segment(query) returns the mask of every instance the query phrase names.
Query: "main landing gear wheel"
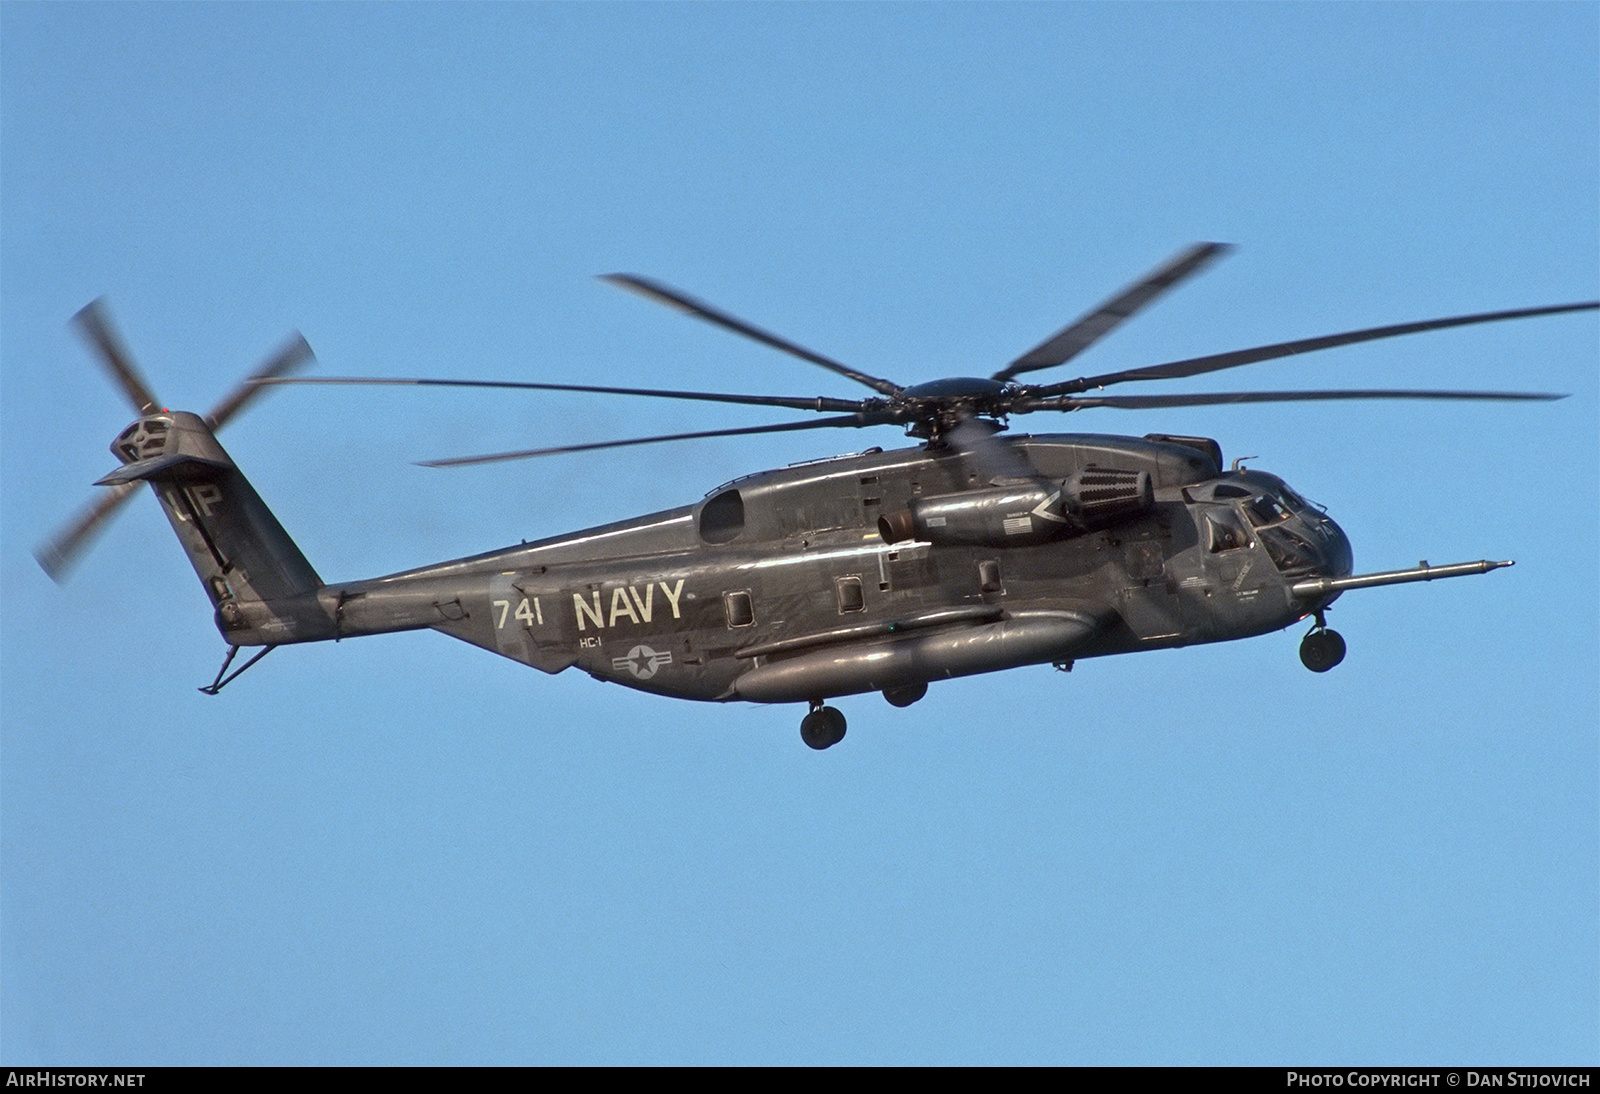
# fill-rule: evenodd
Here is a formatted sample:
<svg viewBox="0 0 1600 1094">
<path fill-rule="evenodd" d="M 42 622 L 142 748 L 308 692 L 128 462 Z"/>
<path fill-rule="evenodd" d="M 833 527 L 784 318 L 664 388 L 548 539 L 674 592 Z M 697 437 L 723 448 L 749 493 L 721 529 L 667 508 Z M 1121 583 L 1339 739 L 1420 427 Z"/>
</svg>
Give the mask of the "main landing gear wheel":
<svg viewBox="0 0 1600 1094">
<path fill-rule="evenodd" d="M 1344 659 L 1346 652 L 1346 643 L 1338 632 L 1320 626 L 1304 636 L 1300 648 L 1300 657 L 1304 665 L 1313 672 L 1321 673 L 1328 671 L 1339 664 Z"/>
<path fill-rule="evenodd" d="M 846 732 L 846 720 L 843 714 L 836 709 L 816 703 L 803 719 L 801 725 L 801 735 L 804 743 L 812 749 L 821 750 L 826 749 L 842 740 Z"/>
<path fill-rule="evenodd" d="M 923 698 L 927 693 L 928 685 L 923 682 L 904 686 L 885 688 L 882 693 L 887 702 L 896 707 L 908 707 Z"/>
</svg>

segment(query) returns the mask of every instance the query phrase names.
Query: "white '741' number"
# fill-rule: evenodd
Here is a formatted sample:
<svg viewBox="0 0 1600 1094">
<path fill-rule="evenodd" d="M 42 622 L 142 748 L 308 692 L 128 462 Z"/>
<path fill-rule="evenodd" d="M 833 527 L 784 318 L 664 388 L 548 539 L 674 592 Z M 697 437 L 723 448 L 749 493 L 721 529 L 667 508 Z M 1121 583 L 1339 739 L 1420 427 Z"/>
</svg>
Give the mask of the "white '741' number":
<svg viewBox="0 0 1600 1094">
<path fill-rule="evenodd" d="M 524 598 L 518 604 L 514 613 L 511 612 L 511 600 L 496 600 L 491 603 L 498 613 L 496 623 L 497 630 L 506 627 L 508 616 L 512 616 L 526 627 L 532 627 L 535 623 L 543 624 L 542 609 L 538 598 Z"/>
</svg>

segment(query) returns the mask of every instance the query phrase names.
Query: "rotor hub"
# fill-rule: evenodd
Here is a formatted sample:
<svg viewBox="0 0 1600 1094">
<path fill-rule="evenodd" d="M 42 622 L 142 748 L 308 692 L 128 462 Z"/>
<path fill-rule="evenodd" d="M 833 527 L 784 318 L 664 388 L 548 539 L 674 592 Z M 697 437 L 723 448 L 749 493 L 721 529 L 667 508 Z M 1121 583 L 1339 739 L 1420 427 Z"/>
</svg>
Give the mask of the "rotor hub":
<svg viewBox="0 0 1600 1094">
<path fill-rule="evenodd" d="M 932 381 L 904 388 L 896 400 L 908 419 L 906 435 L 926 439 L 936 444 L 947 434 L 967 423 L 979 421 L 990 427 L 990 432 L 998 432 L 1007 428 L 1005 420 L 1016 390 L 1015 385 L 987 378 L 957 377 Z"/>
</svg>

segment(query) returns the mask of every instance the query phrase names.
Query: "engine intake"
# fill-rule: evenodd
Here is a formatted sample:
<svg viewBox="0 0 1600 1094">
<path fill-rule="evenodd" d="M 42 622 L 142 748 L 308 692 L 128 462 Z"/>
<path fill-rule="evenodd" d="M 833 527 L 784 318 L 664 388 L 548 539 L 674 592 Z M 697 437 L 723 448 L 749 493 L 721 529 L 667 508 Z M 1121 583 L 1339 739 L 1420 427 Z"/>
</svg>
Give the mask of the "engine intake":
<svg viewBox="0 0 1600 1094">
<path fill-rule="evenodd" d="M 1112 526 L 1137 516 L 1153 507 L 1153 486 L 1149 472 L 1112 469 L 1089 468 L 1069 478 L 1064 486 L 1072 502 L 1072 514 L 1086 530 Z"/>
</svg>

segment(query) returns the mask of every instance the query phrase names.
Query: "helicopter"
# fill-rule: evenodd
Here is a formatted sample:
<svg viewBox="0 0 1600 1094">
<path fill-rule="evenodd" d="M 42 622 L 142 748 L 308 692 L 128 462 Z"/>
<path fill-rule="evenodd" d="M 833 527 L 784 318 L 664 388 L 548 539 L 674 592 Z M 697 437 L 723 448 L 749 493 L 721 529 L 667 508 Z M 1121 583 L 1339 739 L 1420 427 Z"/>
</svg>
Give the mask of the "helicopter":
<svg viewBox="0 0 1600 1094">
<path fill-rule="evenodd" d="M 297 334 L 207 415 L 161 409 L 97 300 L 74 320 L 139 415 L 110 445 L 122 466 L 98 481 L 108 492 L 35 554 L 57 581 L 95 532 L 141 483 L 149 483 L 204 587 L 228 650 L 213 682 L 199 690 L 212 696 L 278 646 L 429 628 L 553 675 L 575 667 L 600 680 L 683 700 L 804 704 L 803 743 L 824 750 L 845 737 L 846 717 L 828 701 L 877 691 L 896 708 L 918 703 L 938 681 L 1034 664 L 1069 670 L 1080 659 L 1241 639 L 1312 621 L 1298 652 L 1307 669 L 1324 673 L 1344 660 L 1346 641 L 1326 624 L 1327 608 L 1347 590 L 1480 574 L 1514 563 L 1487 560 L 1355 574 L 1350 540 L 1330 516 L 1273 474 L 1225 462 L 1217 440 L 1186 435 L 1006 434 L 1011 417 L 1032 413 L 1352 399 L 1547 400 L 1565 396 L 1539 393 L 1414 390 L 1253 391 L 1178 395 L 1098 395 L 1113 384 L 1187 377 L 1350 344 L 1459 326 L 1598 309 L 1600 301 L 1481 313 L 1349 331 L 1042 385 L 1018 378 L 1067 363 L 1167 291 L 1231 249 L 1213 242 L 1194 244 L 988 377 L 955 377 L 905 386 L 822 356 L 651 278 L 615 273 L 604 280 L 872 389 L 869 398 L 796 397 L 513 381 L 291 376 L 313 356 Z M 805 411 L 817 416 L 783 422 L 428 461 L 427 466 L 457 466 L 639 445 L 817 429 L 901 427 L 917 447 L 867 450 L 754 473 L 716 487 L 694 504 L 380 577 L 325 583 L 217 440 L 220 427 L 269 387 L 292 383 L 484 387 L 712 402 Z M 235 657 L 248 647 L 255 653 L 230 673 Z"/>
</svg>

